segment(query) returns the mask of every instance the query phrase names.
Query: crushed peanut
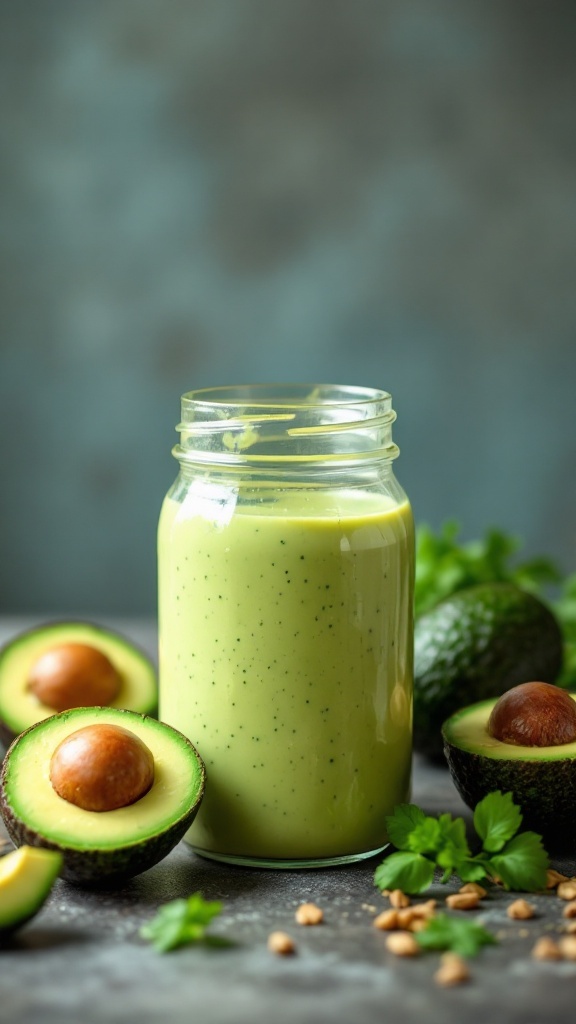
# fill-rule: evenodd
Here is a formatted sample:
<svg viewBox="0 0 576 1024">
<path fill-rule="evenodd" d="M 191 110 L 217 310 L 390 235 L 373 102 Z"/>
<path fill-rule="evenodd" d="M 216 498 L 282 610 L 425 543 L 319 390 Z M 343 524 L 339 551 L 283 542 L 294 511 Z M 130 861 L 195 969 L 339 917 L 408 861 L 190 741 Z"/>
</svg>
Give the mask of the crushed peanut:
<svg viewBox="0 0 576 1024">
<path fill-rule="evenodd" d="M 477 883 L 475 882 L 468 882 L 462 886 L 459 890 L 460 893 L 476 893 L 480 899 L 481 899 L 487 896 L 487 890 Z"/>
<path fill-rule="evenodd" d="M 286 933 L 281 931 L 275 931 L 268 936 L 267 945 L 270 951 L 278 955 L 290 955 L 294 953 L 296 948 L 295 944 L 291 937 Z"/>
<path fill-rule="evenodd" d="M 477 908 L 479 904 L 479 896 L 473 892 L 462 893 L 460 892 L 446 897 L 446 903 L 449 908 L 456 910 L 469 910 Z"/>
<path fill-rule="evenodd" d="M 410 957 L 419 955 L 421 948 L 412 934 L 406 931 L 396 931 L 389 934 L 386 940 L 386 947 L 389 951 L 397 956 Z"/>
<path fill-rule="evenodd" d="M 558 944 L 550 936 L 543 936 L 537 941 L 532 950 L 532 958 L 539 960 L 558 960 L 562 959 L 562 953 Z"/>
<path fill-rule="evenodd" d="M 512 919 L 518 919 L 520 920 L 529 919 L 535 916 L 535 910 L 534 906 L 524 899 L 516 899 L 507 909 L 507 915 Z"/>
<path fill-rule="evenodd" d="M 420 904 L 413 905 L 412 910 L 415 918 L 428 918 L 433 915 L 437 905 L 437 900 L 431 899 Z"/>
<path fill-rule="evenodd" d="M 434 979 L 437 984 L 444 987 L 448 987 L 463 983 L 469 980 L 470 976 L 468 965 L 462 957 L 454 953 L 447 953 L 441 957 L 441 965 L 434 975 Z"/>
<path fill-rule="evenodd" d="M 576 935 L 568 935 L 560 938 L 559 945 L 562 955 L 566 960 L 576 961 Z"/>
<path fill-rule="evenodd" d="M 323 910 L 313 903 L 304 903 L 297 907 L 295 915 L 296 922 L 301 925 L 315 925 L 320 924 L 323 920 Z"/>
<path fill-rule="evenodd" d="M 398 910 L 391 908 L 380 913 L 373 921 L 373 926 L 381 930 L 390 931 L 398 928 Z"/>
<path fill-rule="evenodd" d="M 562 899 L 568 901 L 576 899 L 576 881 L 572 880 L 560 883 L 557 888 L 557 895 Z"/>
<path fill-rule="evenodd" d="M 567 925 L 565 927 L 565 932 L 568 934 L 572 934 L 570 935 L 576 934 L 576 921 L 572 921 Z"/>
<path fill-rule="evenodd" d="M 572 918 L 576 918 L 576 899 L 567 903 L 563 911 L 563 917 L 568 919 Z"/>
<path fill-rule="evenodd" d="M 389 897 L 391 906 L 398 909 L 409 907 L 411 902 L 409 897 L 399 889 L 391 891 Z"/>
<path fill-rule="evenodd" d="M 569 880 L 568 877 L 562 874 L 554 869 L 550 868 L 546 873 L 547 878 L 546 887 L 548 889 L 556 888 L 560 883 L 566 882 Z"/>
<path fill-rule="evenodd" d="M 414 915 L 412 906 L 407 908 L 398 909 L 398 926 L 400 929 L 409 930 L 414 919 Z"/>
</svg>

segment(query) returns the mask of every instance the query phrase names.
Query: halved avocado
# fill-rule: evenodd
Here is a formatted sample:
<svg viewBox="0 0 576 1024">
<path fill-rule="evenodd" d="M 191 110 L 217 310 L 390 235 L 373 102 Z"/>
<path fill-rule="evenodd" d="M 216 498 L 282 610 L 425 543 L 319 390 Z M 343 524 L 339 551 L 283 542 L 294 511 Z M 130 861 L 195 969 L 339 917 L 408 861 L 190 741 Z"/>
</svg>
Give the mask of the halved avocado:
<svg viewBox="0 0 576 1024">
<path fill-rule="evenodd" d="M 80 621 L 63 621 L 49 623 L 17 635 L 0 650 L 0 737 L 7 745 L 16 736 L 32 725 L 54 714 L 55 709 L 41 703 L 30 689 L 29 681 L 32 668 L 45 653 L 66 644 L 81 644 L 96 648 L 108 658 L 120 676 L 120 688 L 109 706 L 131 710 L 148 715 L 155 714 L 157 707 L 157 680 L 155 668 L 150 659 L 124 636 L 94 624 Z"/>
<path fill-rule="evenodd" d="M 62 866 L 62 856 L 54 851 L 23 846 L 19 849 L 12 851 L 0 860 L 0 937 L 3 938 L 18 929 L 34 916 L 41 908 L 50 892 Z"/>
<path fill-rule="evenodd" d="M 550 850 L 559 852 L 576 848 L 576 742 L 550 746 L 525 746 L 500 741 L 488 733 L 487 724 L 497 699 L 477 703 L 460 710 L 450 717 L 443 726 L 444 751 L 453 780 L 464 801 L 471 808 L 488 793 L 497 789 L 512 792 L 514 801 L 521 807 L 523 815 L 523 828 L 533 830 L 542 835 Z M 576 694 L 570 694 L 572 698 L 576 701 Z"/>
<path fill-rule="evenodd" d="M 175 729 L 150 717 L 129 711 L 109 708 L 79 708 L 57 714 L 29 728 L 14 741 L 6 754 L 0 778 L 0 810 L 10 837 L 17 846 L 27 844 L 57 851 L 63 858 L 62 877 L 74 882 L 96 884 L 133 876 L 149 868 L 165 857 L 184 835 L 195 817 L 204 792 L 205 766 L 191 742 Z M 154 759 L 154 780 L 147 792 L 133 803 L 108 811 L 89 811 L 59 796 L 53 787 L 50 776 L 52 756 L 61 743 L 79 729 L 100 724 L 118 726 L 139 738 L 150 750 Z"/>
</svg>

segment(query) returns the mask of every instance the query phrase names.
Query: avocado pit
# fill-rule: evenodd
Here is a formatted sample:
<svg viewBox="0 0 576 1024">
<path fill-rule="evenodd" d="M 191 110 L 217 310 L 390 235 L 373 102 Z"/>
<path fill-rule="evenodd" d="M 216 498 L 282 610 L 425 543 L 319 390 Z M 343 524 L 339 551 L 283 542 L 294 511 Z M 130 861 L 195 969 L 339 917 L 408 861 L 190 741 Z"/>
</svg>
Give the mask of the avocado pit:
<svg viewBox="0 0 576 1024">
<path fill-rule="evenodd" d="M 50 648 L 42 653 L 32 666 L 28 680 L 28 687 L 41 703 L 58 712 L 84 706 L 105 706 L 110 704 L 118 694 L 121 683 L 121 677 L 112 663 L 104 653 L 91 645 L 80 643 L 65 643 Z"/>
<path fill-rule="evenodd" d="M 576 704 L 569 693 L 551 684 L 543 682 L 527 682 L 510 689 L 500 697 L 494 706 L 487 723 L 487 730 L 490 736 L 502 742 L 524 746 L 545 747 L 573 743 L 576 739 Z"/>
<path fill-rule="evenodd" d="M 130 731 L 118 725 L 103 723 L 86 726 L 70 734 L 56 748 L 50 761 L 50 781 L 55 792 L 63 799 L 88 811 L 105 812 L 133 804 L 148 792 L 154 782 L 154 758 L 152 752 L 140 738 Z"/>
</svg>

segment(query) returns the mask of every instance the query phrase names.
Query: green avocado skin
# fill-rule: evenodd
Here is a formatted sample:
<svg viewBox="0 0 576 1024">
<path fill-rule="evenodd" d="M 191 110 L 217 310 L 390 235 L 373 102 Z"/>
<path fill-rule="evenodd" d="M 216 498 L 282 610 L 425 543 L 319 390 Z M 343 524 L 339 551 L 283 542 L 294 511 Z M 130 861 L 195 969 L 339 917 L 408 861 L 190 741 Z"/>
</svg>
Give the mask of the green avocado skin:
<svg viewBox="0 0 576 1024">
<path fill-rule="evenodd" d="M 533 830 L 543 837 L 548 852 L 560 853 L 574 850 L 576 843 L 576 756 L 551 761 L 541 760 L 497 759 L 462 750 L 446 741 L 444 751 L 455 786 L 466 804 L 473 809 L 484 796 L 495 790 L 512 793 L 514 801 L 521 808 L 523 815 L 522 830 Z"/>
<path fill-rule="evenodd" d="M 417 620 L 415 628 L 414 699 L 414 747 L 433 759 L 442 759 L 442 723 L 456 711 L 472 703 L 498 696 L 519 683 L 530 681 L 556 682 L 562 666 L 563 642 L 560 628 L 552 612 L 536 597 L 508 583 L 489 583 L 475 586 L 455 593 Z"/>
<path fill-rule="evenodd" d="M 159 835 L 149 838 L 140 846 L 136 844 L 113 850 L 75 850 L 68 847 L 64 848 L 28 828 L 21 820 L 17 819 L 2 793 L 0 803 L 5 825 L 10 837 L 16 846 L 28 845 L 57 851 L 62 854 L 63 862 L 60 876 L 68 881 L 85 886 L 95 887 L 123 881 L 145 871 L 159 862 L 176 846 L 192 823 L 198 810 L 199 802 L 192 807 L 188 813 Z"/>
</svg>

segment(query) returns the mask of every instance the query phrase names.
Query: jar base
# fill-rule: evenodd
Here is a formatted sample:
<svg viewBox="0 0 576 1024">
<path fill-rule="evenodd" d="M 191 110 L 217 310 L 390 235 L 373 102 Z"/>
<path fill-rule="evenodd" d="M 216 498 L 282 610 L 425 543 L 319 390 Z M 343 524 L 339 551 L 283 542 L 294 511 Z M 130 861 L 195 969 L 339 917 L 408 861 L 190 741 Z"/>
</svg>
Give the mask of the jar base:
<svg viewBox="0 0 576 1024">
<path fill-rule="evenodd" d="M 322 858 L 302 858 L 280 859 L 239 855 L 222 854 L 217 852 L 205 850 L 189 843 L 194 853 L 202 857 L 234 866 L 279 870 L 291 870 L 314 869 L 348 865 L 368 859 L 384 852 L 390 844 L 386 843 L 378 848 L 363 852 Z"/>
</svg>

